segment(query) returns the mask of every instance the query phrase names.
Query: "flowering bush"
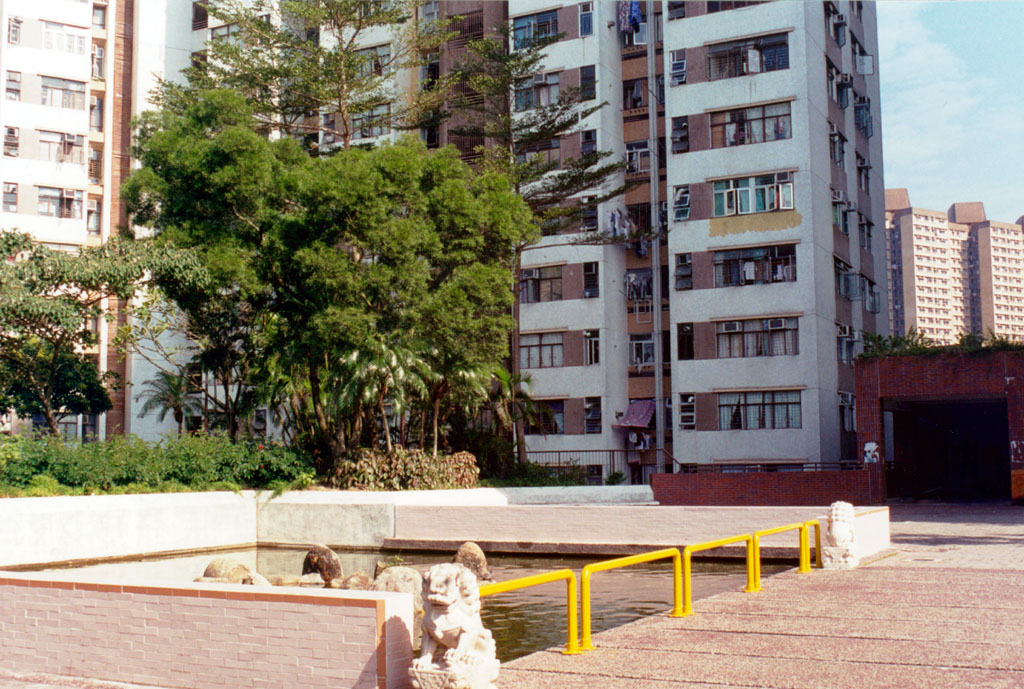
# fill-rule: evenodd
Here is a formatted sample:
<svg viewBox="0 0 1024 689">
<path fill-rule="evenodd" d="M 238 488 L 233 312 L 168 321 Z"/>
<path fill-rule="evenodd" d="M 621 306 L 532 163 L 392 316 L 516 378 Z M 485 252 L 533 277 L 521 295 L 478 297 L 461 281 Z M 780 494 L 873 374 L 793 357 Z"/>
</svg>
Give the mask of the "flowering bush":
<svg viewBox="0 0 1024 689">
<path fill-rule="evenodd" d="M 381 451 L 360 448 L 349 453 L 348 460 L 341 465 L 332 481 L 336 486 L 349 489 L 380 490 L 471 488 L 476 486 L 479 474 L 475 456 L 467 452 L 459 452 L 451 455 L 435 457 L 421 450 L 396 449 L 389 454 Z"/>
</svg>

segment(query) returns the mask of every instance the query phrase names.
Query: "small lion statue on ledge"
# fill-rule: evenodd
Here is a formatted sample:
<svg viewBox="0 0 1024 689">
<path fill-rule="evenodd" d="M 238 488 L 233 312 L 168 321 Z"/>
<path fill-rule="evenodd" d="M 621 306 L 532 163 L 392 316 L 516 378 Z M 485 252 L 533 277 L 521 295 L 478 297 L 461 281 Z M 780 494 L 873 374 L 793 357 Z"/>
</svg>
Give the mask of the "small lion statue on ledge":
<svg viewBox="0 0 1024 689">
<path fill-rule="evenodd" d="M 481 606 L 477 579 L 474 573 L 463 565 L 451 563 L 432 566 L 424 578 L 423 595 L 424 616 L 422 624 L 423 634 L 421 655 L 413 663 L 410 673 L 413 689 L 494 689 L 494 681 L 498 678 L 500 664 L 496 657 L 495 645 L 491 632 L 483 626 L 480 616 Z"/>
</svg>

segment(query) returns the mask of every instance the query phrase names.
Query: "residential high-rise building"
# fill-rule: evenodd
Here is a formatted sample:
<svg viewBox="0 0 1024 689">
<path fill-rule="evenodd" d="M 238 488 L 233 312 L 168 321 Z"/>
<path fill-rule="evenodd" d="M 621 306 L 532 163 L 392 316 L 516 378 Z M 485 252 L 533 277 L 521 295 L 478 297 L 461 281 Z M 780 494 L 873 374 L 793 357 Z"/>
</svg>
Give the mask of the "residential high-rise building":
<svg viewBox="0 0 1024 689">
<path fill-rule="evenodd" d="M 945 212 L 911 206 L 907 189 L 886 189 L 886 237 L 890 310 L 892 314 L 891 332 L 902 334 L 913 328 L 939 344 L 953 344 L 965 333 L 989 334 L 1024 341 L 1024 231 L 1019 223 L 1001 222 L 987 219 L 983 203 L 955 203 Z"/>
<path fill-rule="evenodd" d="M 3 185 L 2 227 L 17 228 L 53 249 L 71 251 L 104 243 L 124 220 L 117 190 L 128 168 L 125 105 L 132 95 L 121 54 L 131 55 L 133 0 L 55 0 L 45 3 L 22 0 L 0 0 L 0 13 L 4 34 L 0 49 L 0 75 L 3 79 L 4 97 L 0 102 L 0 121 L 4 134 L 4 149 L 0 174 Z M 67 437 L 86 437 L 124 432 L 124 390 L 113 391 L 114 410 L 102 416 L 65 417 L 62 430 Z M 87 352 L 103 371 L 113 370 L 124 377 L 125 367 L 108 343 L 117 324 L 100 319 L 92 325 L 99 333 L 99 344 Z M 11 426 L 23 426 L 31 420 L 14 420 Z M 105 306 L 116 314 L 116 303 Z"/>
</svg>

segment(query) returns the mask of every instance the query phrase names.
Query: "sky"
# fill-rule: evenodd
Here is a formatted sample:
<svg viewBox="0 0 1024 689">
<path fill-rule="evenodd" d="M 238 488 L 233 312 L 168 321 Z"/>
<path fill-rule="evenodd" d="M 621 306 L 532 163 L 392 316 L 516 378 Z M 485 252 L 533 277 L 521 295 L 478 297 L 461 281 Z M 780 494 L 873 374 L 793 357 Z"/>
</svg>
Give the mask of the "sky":
<svg viewBox="0 0 1024 689">
<path fill-rule="evenodd" d="M 1024 0 L 986 1 L 882 0 L 878 1 L 879 58 L 885 187 L 907 187 L 913 206 L 945 211 L 954 201 L 983 201 L 988 219 L 1015 222 L 1024 212 L 1024 49 L 1021 45 L 1021 32 L 1024 27 Z"/>
</svg>

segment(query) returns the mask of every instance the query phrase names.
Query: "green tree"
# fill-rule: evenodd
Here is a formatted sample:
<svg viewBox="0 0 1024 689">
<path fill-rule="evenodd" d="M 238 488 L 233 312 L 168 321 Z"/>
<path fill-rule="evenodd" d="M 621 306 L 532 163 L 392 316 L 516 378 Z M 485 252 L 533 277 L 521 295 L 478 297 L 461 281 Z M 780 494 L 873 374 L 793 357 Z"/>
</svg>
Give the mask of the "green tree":
<svg viewBox="0 0 1024 689">
<path fill-rule="evenodd" d="M 193 252 L 155 247 L 147 243 L 126 241 L 116 238 L 99 247 L 85 247 L 75 254 L 56 251 L 33 242 L 28 235 L 13 231 L 0 231 L 0 255 L 12 257 L 0 264 L 0 398 L 0 404 L 13 407 L 19 415 L 43 414 L 50 434 L 58 435 L 60 419 L 69 414 L 102 413 L 111 407 L 105 384 L 111 384 L 111 376 L 98 374 L 95 361 L 81 351 L 97 344 L 95 323 L 108 315 L 111 300 L 129 301 L 142 287 L 159 280 L 178 285 L 202 284 L 206 277 Z"/>
<path fill-rule="evenodd" d="M 187 413 L 200 414 L 203 410 L 201 402 L 196 398 L 188 377 L 183 370 L 176 373 L 166 371 L 158 371 L 156 377 L 145 382 L 149 388 L 136 395 L 136 401 L 145 400 L 138 414 L 140 418 L 154 411 L 158 411 L 158 421 L 163 422 L 169 411 L 177 425 L 177 435 L 182 435 L 184 421 Z"/>
<path fill-rule="evenodd" d="M 187 85 L 165 82 L 157 99 L 161 105 L 176 108 L 196 103 L 206 89 L 226 88 L 245 95 L 260 128 L 292 136 L 323 135 L 348 149 L 360 128 L 414 128 L 444 99 L 444 83 L 412 93 L 398 93 L 394 78 L 397 72 L 422 65 L 424 54 L 441 46 L 448 36 L 442 21 L 418 21 L 416 0 L 254 0 L 213 0 L 208 13 L 232 28 L 229 36 L 213 38 L 207 45 L 205 59 L 186 71 Z M 384 46 L 365 48 L 366 43 L 379 43 L 383 34 L 390 40 Z"/>
<path fill-rule="evenodd" d="M 202 247 L 216 277 L 239 291 L 261 315 L 260 337 L 267 354 L 259 364 L 261 386 L 285 405 L 295 440 L 319 458 L 321 471 L 330 471 L 361 434 L 361 415 L 353 412 L 354 398 L 343 390 L 352 352 L 373 350 L 375 342 L 386 341 L 409 347 L 420 341 L 426 347 L 461 330 L 466 360 L 490 362 L 507 354 L 505 335 L 510 327 L 513 250 L 529 227 L 529 212 L 500 174 L 474 174 L 451 149 L 430 153 L 417 141 L 370 150 L 352 148 L 328 157 L 311 157 L 293 139 L 268 140 L 241 95 L 214 90 L 180 113 L 170 110 L 148 117 L 140 131 L 138 153 L 142 167 L 123 186 L 134 221 L 152 226 L 162 241 L 185 247 Z M 459 304 L 461 309 L 449 317 L 465 319 L 433 330 L 443 303 Z"/>
<path fill-rule="evenodd" d="M 500 366 L 493 371 L 494 384 L 490 398 L 490 404 L 497 429 L 501 432 L 513 433 L 520 464 L 526 465 L 527 461 L 525 451 L 525 425 L 530 424 L 535 425 L 546 416 L 546 409 L 534 400 L 531 393 L 532 379 L 529 374 L 510 371 Z"/>
</svg>

